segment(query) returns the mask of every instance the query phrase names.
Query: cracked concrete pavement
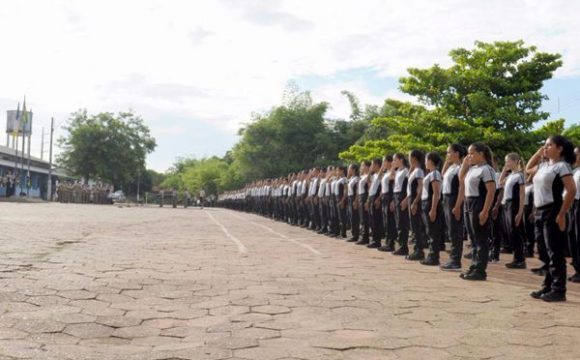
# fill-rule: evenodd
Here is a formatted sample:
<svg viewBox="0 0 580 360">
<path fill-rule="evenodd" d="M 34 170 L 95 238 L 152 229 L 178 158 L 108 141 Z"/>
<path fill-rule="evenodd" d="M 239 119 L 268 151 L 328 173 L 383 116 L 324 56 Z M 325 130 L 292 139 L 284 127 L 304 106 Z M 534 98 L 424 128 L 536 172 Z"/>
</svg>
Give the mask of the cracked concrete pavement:
<svg viewBox="0 0 580 360">
<path fill-rule="evenodd" d="M 528 293 L 538 287 L 542 279 L 525 270 L 506 270 L 501 263 L 490 265 L 489 281 L 473 283 L 460 280 L 457 273 L 447 273 L 399 258 L 252 215 L 217 209 L 184 209 L 48 204 L 0 204 L 0 359 L 322 359 L 333 360 L 366 359 L 580 359 L 580 285 L 570 284 L 568 303 L 549 304 L 529 298 Z"/>
</svg>

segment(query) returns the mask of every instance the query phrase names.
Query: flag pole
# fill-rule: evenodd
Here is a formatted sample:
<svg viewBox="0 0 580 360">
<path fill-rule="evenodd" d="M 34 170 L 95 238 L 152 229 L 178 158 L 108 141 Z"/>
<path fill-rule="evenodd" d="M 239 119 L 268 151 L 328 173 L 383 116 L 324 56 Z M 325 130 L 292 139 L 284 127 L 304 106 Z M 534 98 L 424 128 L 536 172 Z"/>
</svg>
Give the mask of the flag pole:
<svg viewBox="0 0 580 360">
<path fill-rule="evenodd" d="M 21 154 L 20 187 L 20 191 L 19 196 L 23 196 L 24 192 L 23 188 L 24 184 L 22 184 L 26 181 L 26 177 L 24 177 L 24 181 L 23 182 L 22 176 L 24 173 L 24 169 L 25 147 L 26 143 L 25 128 L 27 120 L 26 99 L 26 97 L 24 97 L 23 109 L 22 111 L 23 115 L 23 121 L 21 121 L 22 135 L 22 150 Z"/>
<path fill-rule="evenodd" d="M 54 119 L 52 116 L 51 120 L 50 137 L 49 158 L 48 180 L 48 184 L 47 188 L 48 192 L 48 197 L 49 201 L 53 201 L 52 186 L 52 156 L 54 125 Z"/>
<path fill-rule="evenodd" d="M 31 149 L 31 144 L 32 124 L 33 119 L 32 116 L 32 108 L 30 111 L 30 120 L 29 118 L 30 124 L 30 131 L 28 135 L 28 149 L 27 170 L 27 189 L 26 194 L 27 192 L 27 197 L 30 197 L 30 189 L 32 185 L 30 169 L 31 163 L 30 165 Z"/>
</svg>

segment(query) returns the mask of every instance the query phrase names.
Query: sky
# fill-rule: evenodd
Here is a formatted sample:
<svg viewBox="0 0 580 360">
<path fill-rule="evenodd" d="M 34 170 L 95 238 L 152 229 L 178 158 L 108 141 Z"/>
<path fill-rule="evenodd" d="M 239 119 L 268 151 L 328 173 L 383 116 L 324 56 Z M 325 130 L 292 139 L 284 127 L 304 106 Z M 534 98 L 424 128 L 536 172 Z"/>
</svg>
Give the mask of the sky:
<svg viewBox="0 0 580 360">
<path fill-rule="evenodd" d="M 293 80 L 301 89 L 311 91 L 314 101 L 328 101 L 332 107 L 326 115 L 331 118 L 348 118 L 349 102 L 339 93 L 344 89 L 355 93 L 363 104 L 382 104 L 386 98 L 412 99 L 398 91 L 398 78 L 405 75 L 407 68 L 450 64 L 448 52 L 457 47 L 472 48 L 475 41 L 523 40 L 542 51 L 562 53 L 564 64 L 542 90 L 551 98 L 543 105 L 553 118 L 565 118 L 568 125 L 580 122 L 580 1 L 421 0 L 210 0 L 146 0 L 100 1 L 30 0 L 25 1 L 3 1 L 0 10 L 0 42 L 3 48 L 0 66 L 0 113 L 16 108 L 26 94 L 28 108 L 34 111 L 32 153 L 40 157 L 42 127 L 47 135 L 51 117 L 56 121 L 55 137 L 66 134 L 62 128 L 71 113 L 82 108 L 91 113 L 132 110 L 143 118 L 157 141 L 157 149 L 147 159 L 148 167 L 164 172 L 179 157 L 223 156 L 238 139 L 236 130 L 250 119 L 253 112 L 264 112 L 279 104 L 286 84 Z M 0 136 L 0 144 L 5 145 L 6 137 Z"/>
</svg>

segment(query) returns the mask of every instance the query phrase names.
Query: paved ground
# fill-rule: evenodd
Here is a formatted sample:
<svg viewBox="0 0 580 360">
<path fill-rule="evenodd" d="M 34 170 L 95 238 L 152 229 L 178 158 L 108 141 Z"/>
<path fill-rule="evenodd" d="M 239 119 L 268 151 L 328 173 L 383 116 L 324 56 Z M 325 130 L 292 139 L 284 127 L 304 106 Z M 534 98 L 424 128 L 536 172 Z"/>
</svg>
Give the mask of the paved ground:
<svg viewBox="0 0 580 360">
<path fill-rule="evenodd" d="M 548 304 L 529 298 L 528 293 L 539 286 L 540 279 L 526 270 L 503 270 L 500 264 L 491 265 L 490 278 L 486 283 L 471 283 L 460 280 L 457 273 L 444 273 L 393 256 L 346 243 L 255 216 L 216 209 L 122 208 L 118 207 L 0 203 L 0 359 L 28 358 L 39 359 L 338 359 L 580 359 L 580 285 L 571 285 L 567 304 Z"/>
</svg>

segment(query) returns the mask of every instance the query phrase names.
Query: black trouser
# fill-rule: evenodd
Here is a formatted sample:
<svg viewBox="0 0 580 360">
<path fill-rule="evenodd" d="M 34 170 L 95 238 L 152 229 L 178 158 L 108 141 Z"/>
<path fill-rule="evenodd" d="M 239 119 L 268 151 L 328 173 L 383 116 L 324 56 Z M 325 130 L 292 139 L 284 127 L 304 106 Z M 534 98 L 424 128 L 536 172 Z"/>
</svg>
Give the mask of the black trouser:
<svg viewBox="0 0 580 360">
<path fill-rule="evenodd" d="M 576 274 L 580 274 L 580 200 L 575 200 L 572 211 L 571 210 L 572 218 L 572 222 L 571 226 L 572 230 L 571 230 L 569 238 L 570 246 L 570 250 L 572 258 L 572 263 Z"/>
<path fill-rule="evenodd" d="M 408 211 L 410 219 L 411 227 L 415 239 L 414 252 L 422 252 L 427 246 L 427 239 L 425 226 L 424 226 L 421 213 L 421 204 L 419 204 L 414 215 L 412 212 L 411 207 L 408 207 Z"/>
<path fill-rule="evenodd" d="M 502 247 L 509 251 L 512 250 L 510 246 L 506 241 L 506 237 L 504 233 L 504 220 L 503 207 L 501 204 L 498 213 L 497 218 L 491 218 L 490 227 L 490 237 L 489 241 L 490 243 L 491 251 L 494 257 L 498 258 Z"/>
<path fill-rule="evenodd" d="M 367 194 L 360 194 L 359 197 L 359 210 L 360 222 L 362 225 L 362 240 L 364 241 L 368 241 L 369 239 L 369 213 L 365 208 L 365 204 L 367 200 Z"/>
<path fill-rule="evenodd" d="M 390 210 L 390 205 L 393 200 L 391 194 L 386 193 L 382 195 L 382 216 L 384 229 L 385 233 L 386 245 L 389 246 L 394 247 L 397 237 L 397 233 L 395 217 L 395 212 Z"/>
<path fill-rule="evenodd" d="M 521 262 L 525 261 L 524 246 L 524 237 L 525 229 L 522 220 L 519 225 L 515 225 L 515 218 L 519 209 L 515 207 L 516 203 L 511 200 L 507 200 L 503 207 L 503 212 L 504 234 L 509 245 L 513 250 L 514 260 L 516 262 Z"/>
<path fill-rule="evenodd" d="M 339 200 L 338 202 L 337 200 L 337 209 L 338 221 L 340 230 L 340 234 L 342 237 L 346 237 L 347 227 L 347 205 L 345 201 L 345 203 L 341 205 Z"/>
<path fill-rule="evenodd" d="M 464 215 L 463 206 L 461 209 L 461 216 L 458 221 L 452 211 L 457 201 L 457 195 L 443 195 L 444 215 L 446 223 L 447 236 L 451 243 L 451 247 L 450 260 L 460 265 L 463 251 L 463 242 L 464 238 L 463 229 L 464 226 L 463 221 Z"/>
<path fill-rule="evenodd" d="M 423 200 L 421 204 L 422 210 L 422 219 L 424 228 L 427 230 L 429 249 L 428 258 L 439 261 L 439 254 L 444 242 L 444 220 L 443 209 L 440 202 L 438 205 L 435 220 L 431 221 L 429 214 L 432 206 L 432 200 Z"/>
<path fill-rule="evenodd" d="M 543 286 L 554 291 L 564 293 L 566 292 L 566 266 L 565 253 L 567 245 L 566 240 L 566 231 L 561 231 L 555 220 L 560 207 L 552 204 L 536 209 L 536 219 L 537 223 L 536 230 L 536 238 L 538 242 L 543 240 L 549 261 L 548 264 L 549 268 L 546 274 Z"/>
<path fill-rule="evenodd" d="M 337 203 L 335 195 L 332 195 L 329 201 L 330 205 L 329 209 L 330 227 L 330 233 L 336 235 L 340 234 L 339 233 L 339 221 L 338 214 Z"/>
<path fill-rule="evenodd" d="M 328 230 L 328 207 L 327 205 L 328 201 L 328 197 L 324 196 L 326 197 L 320 198 L 319 199 L 319 207 L 321 223 L 321 230 L 325 232 L 329 231 Z"/>
<path fill-rule="evenodd" d="M 311 198 L 311 211 L 313 222 L 314 229 L 319 230 L 321 227 L 321 220 L 320 213 L 318 210 L 318 202 L 321 200 L 317 197 L 315 196 Z"/>
<path fill-rule="evenodd" d="M 485 201 L 485 199 L 480 197 L 467 197 L 465 203 L 465 221 L 468 233 L 472 243 L 472 264 L 470 269 L 486 274 L 486 270 L 489 256 L 489 249 L 490 227 L 491 220 L 489 217 L 484 226 L 480 225 L 479 216 L 483 209 Z"/>
<path fill-rule="evenodd" d="M 375 204 L 376 199 L 376 195 L 369 196 L 369 212 L 370 226 L 372 230 L 372 239 L 373 243 L 381 245 L 381 240 L 383 236 L 383 229 L 381 209 L 380 205 L 377 207 Z"/>
<path fill-rule="evenodd" d="M 531 205 L 524 205 L 524 218 L 525 240 L 525 247 L 527 252 L 533 254 L 534 250 L 535 240 L 534 227 L 533 206 Z"/>
<path fill-rule="evenodd" d="M 350 218 L 351 226 L 351 230 L 353 239 L 357 240 L 359 239 L 360 231 L 360 218 L 358 210 L 354 208 L 355 202 L 355 196 L 349 196 L 348 199 L 348 217 Z"/>
<path fill-rule="evenodd" d="M 394 193 L 395 212 L 396 224 L 397 229 L 399 246 L 404 249 L 408 249 L 409 225 L 409 213 L 407 208 L 404 212 L 401 208 L 401 202 L 404 197 L 404 193 Z"/>
</svg>

